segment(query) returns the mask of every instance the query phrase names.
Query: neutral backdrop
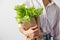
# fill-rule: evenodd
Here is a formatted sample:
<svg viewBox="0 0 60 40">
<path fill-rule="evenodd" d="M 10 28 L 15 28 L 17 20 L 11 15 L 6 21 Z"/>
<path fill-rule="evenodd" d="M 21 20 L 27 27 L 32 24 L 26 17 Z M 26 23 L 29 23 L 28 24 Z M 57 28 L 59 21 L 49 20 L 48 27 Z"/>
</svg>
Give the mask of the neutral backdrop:
<svg viewBox="0 0 60 40">
<path fill-rule="evenodd" d="M 24 40 L 24 35 L 20 33 L 18 27 L 19 29 L 19 26 L 16 21 L 15 18 L 16 14 L 14 10 L 14 6 L 18 4 L 20 4 L 26 1 L 24 0 L 0 0 L 0 40 Z M 59 6 L 60 2 L 59 4 L 60 0 L 55 0 L 55 1 Z"/>
</svg>

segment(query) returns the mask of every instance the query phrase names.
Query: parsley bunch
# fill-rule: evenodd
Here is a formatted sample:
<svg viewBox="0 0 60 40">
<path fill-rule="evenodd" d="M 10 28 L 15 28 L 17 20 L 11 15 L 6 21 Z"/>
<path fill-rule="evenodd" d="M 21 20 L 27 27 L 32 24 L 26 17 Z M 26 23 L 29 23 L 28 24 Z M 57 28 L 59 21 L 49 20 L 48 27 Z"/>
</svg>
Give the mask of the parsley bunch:
<svg viewBox="0 0 60 40">
<path fill-rule="evenodd" d="M 42 11 L 43 11 L 43 7 L 41 7 L 37 9 L 34 8 L 34 6 L 27 8 L 28 7 L 24 4 L 20 5 L 16 5 L 14 9 L 16 10 L 16 15 L 17 13 L 16 18 L 16 19 L 18 23 L 22 23 L 24 21 L 29 23 L 32 17 L 39 17 L 37 16 L 41 15 Z"/>
</svg>

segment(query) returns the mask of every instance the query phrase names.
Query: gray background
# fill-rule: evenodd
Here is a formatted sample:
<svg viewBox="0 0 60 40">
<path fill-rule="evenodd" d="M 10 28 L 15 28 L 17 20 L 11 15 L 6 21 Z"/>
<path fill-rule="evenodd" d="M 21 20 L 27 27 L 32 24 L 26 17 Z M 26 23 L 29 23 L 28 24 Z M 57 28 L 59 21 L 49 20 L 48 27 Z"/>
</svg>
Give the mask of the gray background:
<svg viewBox="0 0 60 40">
<path fill-rule="evenodd" d="M 20 4 L 26 1 L 24 0 L 0 0 L 0 40 L 24 40 L 24 35 L 20 33 L 18 27 L 21 25 L 18 25 L 15 19 L 16 13 L 15 15 L 14 7 L 15 5 Z M 60 1 L 58 0 L 54 0 L 59 6 L 60 2 L 59 4 Z"/>
</svg>

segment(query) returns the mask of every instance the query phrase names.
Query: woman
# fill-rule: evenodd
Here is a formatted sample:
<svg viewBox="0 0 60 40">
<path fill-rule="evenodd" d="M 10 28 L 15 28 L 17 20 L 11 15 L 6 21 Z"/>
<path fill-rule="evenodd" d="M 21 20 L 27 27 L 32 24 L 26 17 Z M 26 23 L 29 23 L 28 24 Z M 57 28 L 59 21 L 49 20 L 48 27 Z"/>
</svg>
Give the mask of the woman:
<svg viewBox="0 0 60 40">
<path fill-rule="evenodd" d="M 59 26 L 59 20 L 60 10 L 58 6 L 51 0 L 42 0 L 43 3 L 46 11 L 44 12 L 43 13 L 40 17 L 41 26 L 43 33 L 44 40 L 51 40 L 51 37 L 53 37 L 53 40 L 60 40 L 59 37 L 59 31 L 60 33 Z M 37 35 L 38 37 L 39 34 L 38 32 L 38 35 L 36 34 L 38 31 L 37 26 L 37 25 L 34 27 L 33 27 L 26 31 L 21 27 L 20 26 L 20 31 L 27 36 L 32 37 L 30 38 L 35 38 L 36 36 Z M 37 9 L 40 4 L 38 0 L 27 0 L 26 3 L 29 7 L 30 6 L 33 4 Z M 36 30 L 31 30 L 34 29 Z"/>
<path fill-rule="evenodd" d="M 46 40 L 50 40 L 50 37 L 53 36 L 53 40 L 60 40 L 59 37 L 59 30 L 60 32 L 59 27 L 59 21 L 60 9 L 52 0 L 48 0 L 50 2 L 46 2 L 47 0 L 43 0 L 44 6 L 45 6 L 46 14 L 44 14 L 44 16 L 45 17 L 41 16 L 41 24 L 44 34 L 44 36 L 48 37 L 46 39 Z M 47 35 L 46 36 L 46 34 L 47 34 Z M 49 37 L 49 35 L 50 35 L 50 36 Z"/>
</svg>

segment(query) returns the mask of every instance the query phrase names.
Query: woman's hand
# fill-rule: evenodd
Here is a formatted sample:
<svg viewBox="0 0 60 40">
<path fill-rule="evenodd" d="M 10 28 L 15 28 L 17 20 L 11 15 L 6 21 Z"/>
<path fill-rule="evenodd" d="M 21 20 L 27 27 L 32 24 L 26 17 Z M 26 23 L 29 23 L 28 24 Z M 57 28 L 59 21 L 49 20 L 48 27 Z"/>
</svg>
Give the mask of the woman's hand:
<svg viewBox="0 0 60 40">
<path fill-rule="evenodd" d="M 26 31 L 25 30 L 25 35 L 31 38 L 31 39 L 36 38 L 39 36 L 39 30 L 36 24 L 34 27 L 32 27 Z"/>
</svg>

